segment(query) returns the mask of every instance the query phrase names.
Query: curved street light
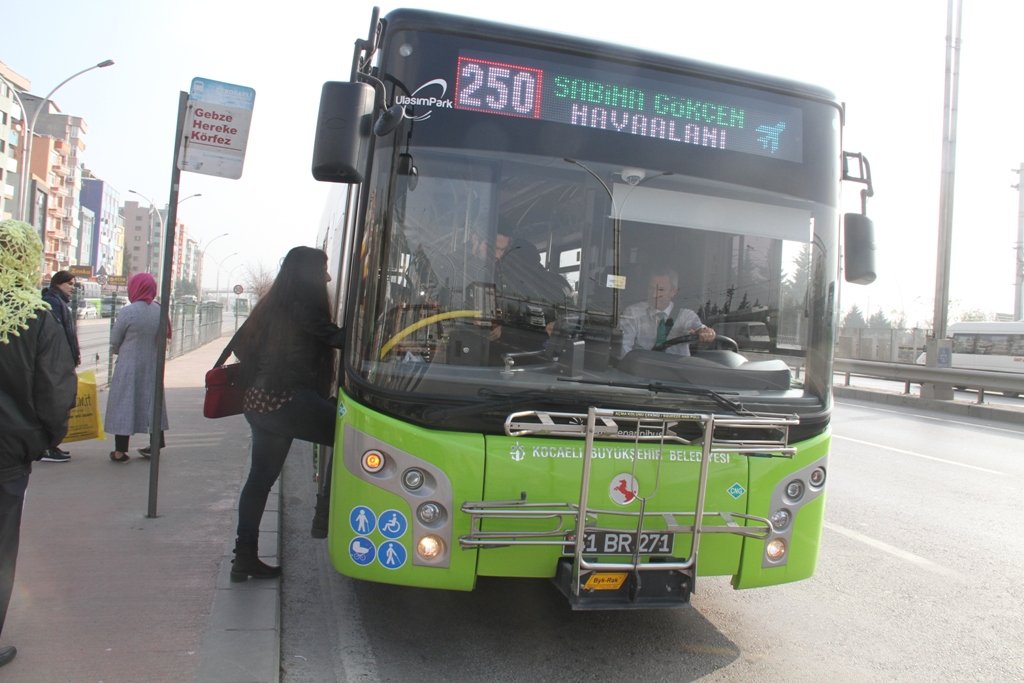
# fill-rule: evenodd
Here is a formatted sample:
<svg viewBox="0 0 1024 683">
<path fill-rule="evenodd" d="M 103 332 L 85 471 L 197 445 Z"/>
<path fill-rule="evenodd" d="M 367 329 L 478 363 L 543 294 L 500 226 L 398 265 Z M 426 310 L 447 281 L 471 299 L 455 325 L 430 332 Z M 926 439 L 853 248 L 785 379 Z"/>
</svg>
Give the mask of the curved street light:
<svg viewBox="0 0 1024 683">
<path fill-rule="evenodd" d="M 205 256 L 208 249 L 216 240 L 229 235 L 229 232 L 224 232 L 214 237 L 207 242 L 205 246 L 200 245 L 197 249 L 198 253 L 198 265 L 199 263 L 197 288 L 201 296 L 202 293 L 202 274 L 205 268 Z"/>
<path fill-rule="evenodd" d="M 25 139 L 22 145 L 22 153 L 21 184 L 19 202 L 19 216 L 21 220 L 26 222 L 27 210 L 27 195 L 29 188 L 29 162 L 30 158 L 35 126 L 42 111 L 47 108 L 47 104 L 51 96 L 60 88 L 71 80 L 94 69 L 103 68 L 113 65 L 113 60 L 107 59 L 73 74 L 62 81 L 43 97 L 33 114 L 25 132 Z M 45 250 L 45 226 L 40 228 Z M 22 117 L 27 114 L 22 106 Z"/>
<path fill-rule="evenodd" d="M 221 265 L 227 260 L 233 256 L 238 255 L 238 252 L 234 252 L 230 254 L 217 261 L 217 269 L 216 284 L 215 293 L 219 296 L 220 291 L 219 287 L 220 281 L 220 273 Z"/>
</svg>

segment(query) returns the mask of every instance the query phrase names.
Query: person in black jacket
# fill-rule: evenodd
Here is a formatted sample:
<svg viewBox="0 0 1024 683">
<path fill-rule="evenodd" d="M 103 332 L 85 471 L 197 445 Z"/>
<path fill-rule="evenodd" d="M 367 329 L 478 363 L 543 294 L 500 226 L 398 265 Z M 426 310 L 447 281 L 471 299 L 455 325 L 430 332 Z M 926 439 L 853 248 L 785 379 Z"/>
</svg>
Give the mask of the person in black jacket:
<svg viewBox="0 0 1024 683">
<path fill-rule="evenodd" d="M 242 363 L 246 390 L 242 408 L 252 431 L 251 468 L 240 495 L 236 544 L 231 581 L 244 581 L 250 578 L 271 578 L 281 575 L 280 567 L 269 566 L 258 559 L 258 538 L 260 524 L 270 490 L 280 474 L 294 438 L 333 447 L 336 416 L 335 402 L 328 398 L 331 387 L 332 348 L 342 348 L 343 332 L 332 320 L 326 284 L 331 278 L 327 271 L 327 256 L 322 250 L 306 247 L 294 247 L 286 256 L 271 288 L 259 301 L 231 343 L 231 348 Z"/>
<path fill-rule="evenodd" d="M 69 413 L 76 400 L 77 382 L 72 355 L 61 327 L 49 313 L 38 288 L 42 247 L 35 229 L 22 221 L 5 220 L 0 223 L 0 581 L 0 635 L 3 628 L 12 592 L 19 542 L 22 511 L 32 460 L 45 450 L 58 445 L 67 432 Z M 0 667 L 8 663 L 16 656 L 15 646 L 0 646 Z"/>
<path fill-rule="evenodd" d="M 61 325 L 68 342 L 76 367 L 80 365 L 81 359 L 79 343 L 77 335 L 75 313 L 69 306 L 75 286 L 75 276 L 67 270 L 61 270 L 54 273 L 51 278 L 49 287 L 43 290 L 43 300 L 50 305 L 52 315 Z M 71 454 L 57 446 L 48 449 L 44 452 L 41 459 L 48 462 L 68 462 Z"/>
</svg>

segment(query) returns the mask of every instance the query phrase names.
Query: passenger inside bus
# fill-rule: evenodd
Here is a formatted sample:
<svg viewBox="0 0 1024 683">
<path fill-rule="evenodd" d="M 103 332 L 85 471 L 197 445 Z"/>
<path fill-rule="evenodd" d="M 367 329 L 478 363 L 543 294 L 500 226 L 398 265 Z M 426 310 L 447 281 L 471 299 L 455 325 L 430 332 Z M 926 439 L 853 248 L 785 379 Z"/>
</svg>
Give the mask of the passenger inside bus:
<svg viewBox="0 0 1024 683">
<path fill-rule="evenodd" d="M 497 262 L 495 272 L 496 298 L 496 321 L 491 337 L 494 344 L 491 351 L 499 357 L 504 354 L 542 350 L 551 334 L 560 308 L 564 309 L 571 296 L 571 288 L 561 276 L 548 270 L 542 265 L 539 251 L 533 243 L 521 238 L 514 238 L 499 230 L 497 244 L 505 245 Z"/>
</svg>

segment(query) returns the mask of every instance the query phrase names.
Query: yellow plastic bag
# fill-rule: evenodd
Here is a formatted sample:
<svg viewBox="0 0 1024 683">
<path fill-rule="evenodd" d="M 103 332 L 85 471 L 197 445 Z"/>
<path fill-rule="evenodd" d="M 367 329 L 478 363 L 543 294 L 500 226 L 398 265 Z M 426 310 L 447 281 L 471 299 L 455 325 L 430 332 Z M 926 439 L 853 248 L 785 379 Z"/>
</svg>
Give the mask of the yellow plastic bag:
<svg viewBox="0 0 1024 683">
<path fill-rule="evenodd" d="M 78 391 L 76 405 L 70 412 L 68 433 L 61 443 L 95 439 L 105 439 L 105 435 L 99 408 L 95 372 L 91 370 L 87 370 L 78 373 Z"/>
</svg>

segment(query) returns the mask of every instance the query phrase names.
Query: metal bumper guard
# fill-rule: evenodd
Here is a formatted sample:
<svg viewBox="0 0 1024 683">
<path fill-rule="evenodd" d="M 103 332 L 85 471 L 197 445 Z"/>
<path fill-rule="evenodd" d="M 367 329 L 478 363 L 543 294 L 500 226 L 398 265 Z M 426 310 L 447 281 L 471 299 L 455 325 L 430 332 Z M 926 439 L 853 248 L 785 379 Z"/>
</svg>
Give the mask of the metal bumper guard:
<svg viewBox="0 0 1024 683">
<path fill-rule="evenodd" d="M 797 449 L 788 446 L 789 428 L 799 423 L 797 415 L 748 414 L 740 416 L 589 408 L 587 414 L 532 411 L 515 412 L 505 419 L 505 433 L 510 436 L 540 435 L 585 438 L 579 501 L 575 502 L 485 501 L 463 503 L 461 510 L 472 517 L 471 532 L 459 539 L 463 548 L 478 548 L 537 545 L 553 545 L 571 548 L 571 554 L 560 561 L 554 581 L 575 609 L 620 609 L 686 606 L 695 583 L 698 550 L 702 534 L 725 533 L 764 539 L 773 529 L 767 518 L 725 511 L 704 510 L 711 455 L 717 453 L 792 458 Z M 702 449 L 695 510 L 649 513 L 645 510 L 651 496 L 639 497 L 639 510 L 627 511 L 591 508 L 587 500 L 596 439 L 700 445 Z M 626 561 L 600 562 L 593 557 L 584 557 L 584 544 L 574 542 L 588 532 L 622 530 L 596 526 L 597 515 L 612 515 L 635 518 L 637 539 L 645 527 L 645 519 L 660 517 L 671 534 L 692 534 L 687 557 L 651 558 L 641 562 L 640 543 L 634 543 L 632 556 Z M 484 519 L 556 519 L 555 528 L 549 531 L 482 531 L 481 524 Z M 686 440 L 672 430 L 683 423 L 696 423 L 700 436 Z M 663 460 L 658 461 L 659 476 Z"/>
</svg>

